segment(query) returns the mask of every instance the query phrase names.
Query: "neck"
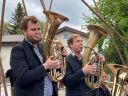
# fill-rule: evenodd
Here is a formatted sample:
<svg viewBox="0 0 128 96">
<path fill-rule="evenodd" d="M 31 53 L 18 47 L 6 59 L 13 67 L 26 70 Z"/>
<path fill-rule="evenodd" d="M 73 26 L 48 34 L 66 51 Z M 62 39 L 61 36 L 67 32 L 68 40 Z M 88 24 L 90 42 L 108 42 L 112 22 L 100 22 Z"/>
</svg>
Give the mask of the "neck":
<svg viewBox="0 0 128 96">
<path fill-rule="evenodd" d="M 26 41 L 35 47 L 39 44 L 37 43 L 32 42 L 25 38 Z"/>
<path fill-rule="evenodd" d="M 76 51 L 72 51 L 73 53 L 74 54 L 79 57 L 80 55 L 81 57 L 81 52 L 77 51 L 76 53 Z"/>
<path fill-rule="evenodd" d="M 39 44 L 36 43 L 32 44 L 34 47 L 38 47 L 36 46 Z"/>
</svg>

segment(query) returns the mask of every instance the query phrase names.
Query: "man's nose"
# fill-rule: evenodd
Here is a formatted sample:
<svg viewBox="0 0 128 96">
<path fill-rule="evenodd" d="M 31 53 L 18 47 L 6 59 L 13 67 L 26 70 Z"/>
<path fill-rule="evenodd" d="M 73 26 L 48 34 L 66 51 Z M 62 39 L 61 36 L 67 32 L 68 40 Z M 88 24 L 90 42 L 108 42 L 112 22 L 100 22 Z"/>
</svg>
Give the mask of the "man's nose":
<svg viewBox="0 0 128 96">
<path fill-rule="evenodd" d="M 83 41 L 80 41 L 81 44 L 83 44 Z"/>
<path fill-rule="evenodd" d="M 36 30 L 36 33 L 41 34 L 41 30 Z"/>
<path fill-rule="evenodd" d="M 82 45 L 80 46 L 83 46 L 83 42 L 79 43 Z"/>
</svg>

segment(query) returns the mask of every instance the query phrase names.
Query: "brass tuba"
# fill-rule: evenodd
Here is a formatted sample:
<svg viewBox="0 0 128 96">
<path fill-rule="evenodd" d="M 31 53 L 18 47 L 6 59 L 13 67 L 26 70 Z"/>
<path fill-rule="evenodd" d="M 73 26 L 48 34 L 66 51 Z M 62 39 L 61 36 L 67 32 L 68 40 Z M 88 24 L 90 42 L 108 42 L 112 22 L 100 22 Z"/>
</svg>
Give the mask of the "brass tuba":
<svg viewBox="0 0 128 96">
<path fill-rule="evenodd" d="M 124 95 L 127 90 L 125 90 L 125 87 L 124 89 L 126 82 L 127 79 L 128 81 L 128 67 L 123 65 L 115 64 L 110 64 L 108 65 L 114 76 L 114 82 L 111 83 L 113 84 L 112 91 L 112 96 L 126 96 Z"/>
<path fill-rule="evenodd" d="M 60 51 L 61 51 L 63 47 L 62 43 L 55 39 L 56 31 L 57 33 L 58 28 L 62 22 L 67 21 L 68 21 L 68 18 L 64 16 L 54 12 L 48 11 L 44 11 L 44 15 L 45 14 L 47 19 L 45 31 L 43 35 L 43 38 L 41 42 L 43 43 L 43 47 L 44 57 L 45 61 L 49 56 L 54 56 L 54 58 L 56 58 L 60 60 L 61 64 L 61 68 L 59 69 L 50 69 L 50 72 L 48 72 L 48 75 L 51 80 L 56 82 L 62 79 L 64 76 L 66 68 L 65 65 L 66 67 L 65 57 L 63 56 L 62 55 Z"/>
<path fill-rule="evenodd" d="M 89 36 L 87 44 L 84 51 L 83 58 L 83 66 L 85 66 L 85 64 L 87 64 L 88 61 L 89 63 L 89 59 L 92 51 L 94 47 L 97 42 L 102 36 L 107 34 L 109 32 L 106 31 L 102 28 L 98 26 L 94 25 L 88 25 L 87 28 L 91 31 Z M 97 64 L 98 68 L 98 70 L 97 75 L 88 75 L 84 78 L 86 85 L 92 89 L 98 88 L 99 87 L 99 83 L 101 82 L 99 82 L 101 78 L 103 70 L 103 64 Z M 95 64 L 94 62 L 93 64 Z"/>
</svg>

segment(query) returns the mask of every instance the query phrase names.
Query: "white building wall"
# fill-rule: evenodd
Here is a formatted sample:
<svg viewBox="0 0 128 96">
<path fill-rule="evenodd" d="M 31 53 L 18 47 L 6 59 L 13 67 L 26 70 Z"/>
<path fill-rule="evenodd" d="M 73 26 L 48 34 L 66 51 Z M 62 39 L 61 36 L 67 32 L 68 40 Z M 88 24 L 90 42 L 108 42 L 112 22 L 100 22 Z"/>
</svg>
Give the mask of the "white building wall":
<svg viewBox="0 0 128 96">
<path fill-rule="evenodd" d="M 13 46 L 3 46 L 1 49 L 1 56 L 2 60 L 1 58 L 2 62 L 2 63 L 4 71 L 5 73 L 10 67 L 10 63 L 9 65 L 10 59 L 10 55 L 12 47 Z"/>
</svg>

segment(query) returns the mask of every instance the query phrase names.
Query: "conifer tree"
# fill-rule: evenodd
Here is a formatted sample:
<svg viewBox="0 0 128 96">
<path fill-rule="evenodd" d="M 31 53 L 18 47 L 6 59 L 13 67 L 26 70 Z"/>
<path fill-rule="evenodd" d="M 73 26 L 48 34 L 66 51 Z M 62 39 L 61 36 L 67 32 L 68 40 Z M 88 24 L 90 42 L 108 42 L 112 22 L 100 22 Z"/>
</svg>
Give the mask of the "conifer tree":
<svg viewBox="0 0 128 96">
<path fill-rule="evenodd" d="M 11 20 L 9 26 L 8 30 L 9 28 L 9 34 L 21 34 L 20 23 L 23 18 L 25 15 L 24 8 L 23 8 L 21 3 L 19 2 L 17 5 L 17 6 L 14 11 L 13 13 L 12 11 L 12 15 Z"/>
</svg>

